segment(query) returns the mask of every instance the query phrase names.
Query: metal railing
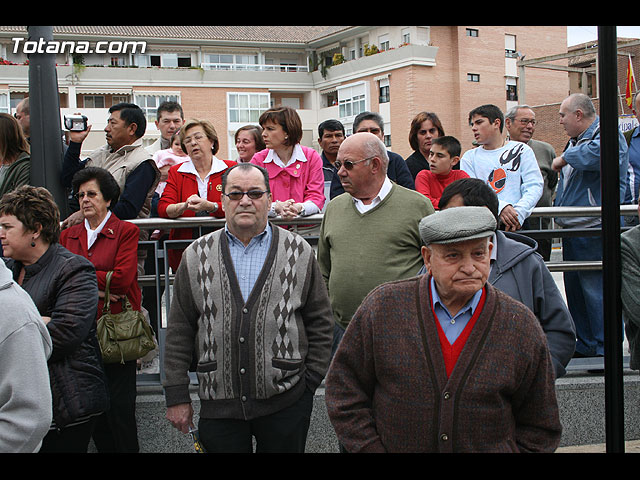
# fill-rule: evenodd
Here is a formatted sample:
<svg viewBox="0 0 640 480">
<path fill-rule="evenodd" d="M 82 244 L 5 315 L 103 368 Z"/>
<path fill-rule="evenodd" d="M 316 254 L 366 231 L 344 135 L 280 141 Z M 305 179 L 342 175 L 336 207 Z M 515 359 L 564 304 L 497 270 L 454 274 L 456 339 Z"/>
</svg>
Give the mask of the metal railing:
<svg viewBox="0 0 640 480">
<path fill-rule="evenodd" d="M 309 72 L 309 67 L 306 65 L 254 64 L 226 63 L 202 62 L 201 67 L 205 70 L 232 71 L 248 71 L 271 72 Z"/>
<path fill-rule="evenodd" d="M 138 384 L 160 384 L 163 377 L 163 360 L 166 320 L 164 312 L 168 313 L 170 306 L 170 293 L 175 275 L 169 271 L 168 261 L 163 261 L 164 268 L 160 271 L 160 260 L 166 260 L 168 249 L 182 249 L 189 245 L 193 240 L 140 241 L 140 247 L 152 252 L 154 256 L 155 273 L 142 275 L 137 278 L 142 288 L 155 286 L 156 292 L 157 330 L 159 346 L 159 373 L 154 374 L 139 373 Z M 190 217 L 173 219 L 153 218 L 129 220 L 141 229 L 152 231 L 156 229 L 167 230 L 176 228 L 213 229 L 223 228 L 226 219 L 207 217 Z M 601 211 L 600 207 L 537 207 L 532 211 L 531 218 L 546 217 L 552 218 L 563 217 L 599 217 Z M 602 233 L 599 227 L 581 229 L 577 228 L 569 229 L 555 228 L 552 223 L 552 228 L 541 230 L 520 230 L 518 233 L 534 238 L 562 238 L 568 236 L 597 236 Z M 602 261 L 547 261 L 545 263 L 551 272 L 559 272 L 583 270 L 602 270 Z M 320 225 L 323 217 L 322 213 L 305 217 L 290 219 L 270 218 L 271 222 L 277 225 L 298 226 Z M 603 358 L 573 358 L 567 367 L 567 371 L 586 370 L 599 370 L 603 368 Z M 619 207 L 621 216 L 638 216 L 638 205 L 624 205 Z M 317 245 L 318 236 L 304 235 L 308 242 L 313 246 Z M 624 367 L 628 368 L 629 357 L 624 356 Z M 622 232 L 630 227 L 623 227 Z"/>
</svg>

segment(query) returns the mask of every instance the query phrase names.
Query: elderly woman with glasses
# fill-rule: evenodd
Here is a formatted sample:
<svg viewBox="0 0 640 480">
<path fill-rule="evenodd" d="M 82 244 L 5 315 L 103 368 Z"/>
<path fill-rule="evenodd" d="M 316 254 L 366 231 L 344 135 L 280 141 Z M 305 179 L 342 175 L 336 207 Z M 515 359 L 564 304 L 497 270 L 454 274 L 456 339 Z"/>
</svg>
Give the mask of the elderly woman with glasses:
<svg viewBox="0 0 640 480">
<path fill-rule="evenodd" d="M 296 111 L 289 107 L 277 107 L 265 111 L 258 120 L 263 130 L 262 134 L 267 148 L 255 154 L 251 162 L 268 170 L 273 201 L 271 215 L 286 218 L 312 215 L 320 212 L 325 204 L 324 185 L 324 176 L 321 157 L 315 150 L 301 145 L 302 133 L 302 122 Z"/>
<path fill-rule="evenodd" d="M 96 316 L 98 300 L 98 291 L 95 268 L 87 259 L 70 252 L 58 242 L 60 234 L 60 217 L 58 208 L 50 192 L 44 188 L 24 185 L 0 198 L 0 238 L 4 251 L 5 261 L 15 280 L 30 295 L 46 325 L 53 343 L 53 349 L 48 366 L 52 394 L 53 418 L 51 428 L 43 440 L 40 452 L 86 452 L 97 416 L 109 408 L 109 397 L 96 330 Z"/>
<path fill-rule="evenodd" d="M 105 168 L 87 167 L 74 174 L 72 182 L 85 221 L 61 232 L 60 243 L 70 251 L 88 259 L 95 267 L 98 289 L 98 310 L 94 321 L 102 315 L 105 297 L 106 279 L 108 271 L 113 271 L 109 288 L 111 313 L 122 312 L 122 298 L 127 297 L 134 310 L 141 310 L 141 290 L 137 281 L 137 255 L 139 235 L 139 228 L 130 222 L 118 219 L 109 209 L 118 202 L 120 189 L 113 176 Z M 93 435 L 94 444 L 99 452 L 135 453 L 139 451 L 135 413 L 136 391 L 136 359 L 124 363 L 104 364 L 111 400 L 109 409 L 98 418 Z"/>
<path fill-rule="evenodd" d="M 174 166 L 169 171 L 166 185 L 158 204 L 158 213 L 160 217 L 171 218 L 201 216 L 211 216 L 223 219 L 224 213 L 220 204 L 222 191 L 221 182 L 223 173 L 237 162 L 219 159 L 215 156 L 219 148 L 219 139 L 213 124 L 207 120 L 192 119 L 187 121 L 180 131 L 180 137 L 182 148 L 191 160 Z M 197 238 L 190 228 L 181 229 L 172 229 L 169 236 L 170 240 Z M 184 249 L 170 249 L 168 254 L 170 267 L 176 272 Z"/>
</svg>

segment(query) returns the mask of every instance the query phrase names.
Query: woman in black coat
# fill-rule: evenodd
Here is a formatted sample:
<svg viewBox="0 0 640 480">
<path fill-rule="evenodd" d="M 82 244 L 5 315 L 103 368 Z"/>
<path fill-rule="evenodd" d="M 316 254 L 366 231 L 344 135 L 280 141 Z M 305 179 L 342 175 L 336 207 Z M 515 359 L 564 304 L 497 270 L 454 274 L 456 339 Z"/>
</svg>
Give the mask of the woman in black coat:
<svg viewBox="0 0 640 480">
<path fill-rule="evenodd" d="M 96 417 L 110 407 L 106 379 L 103 369 L 99 345 L 96 335 L 96 319 L 98 291 L 94 266 L 86 259 L 67 250 L 58 243 L 60 228 L 59 211 L 50 193 L 43 187 L 23 186 L 3 196 L 0 200 L 0 238 L 7 267 L 11 270 L 15 281 L 29 293 L 45 322 L 53 343 L 53 351 L 48 363 L 53 405 L 53 419 L 51 427 L 43 442 L 40 452 L 86 452 Z"/>
</svg>

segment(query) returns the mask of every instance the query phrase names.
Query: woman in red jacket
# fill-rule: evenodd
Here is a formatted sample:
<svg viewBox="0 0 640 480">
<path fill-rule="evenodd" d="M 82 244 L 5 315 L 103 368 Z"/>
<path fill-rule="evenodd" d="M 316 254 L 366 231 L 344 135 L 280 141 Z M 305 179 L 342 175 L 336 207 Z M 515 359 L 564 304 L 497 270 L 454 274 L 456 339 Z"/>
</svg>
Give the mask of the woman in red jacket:
<svg viewBox="0 0 640 480">
<path fill-rule="evenodd" d="M 166 186 L 158 203 L 158 213 L 160 217 L 169 218 L 200 216 L 224 217 L 224 213 L 221 207 L 221 196 L 222 192 L 221 183 L 223 173 L 237 162 L 218 159 L 215 155 L 219 148 L 219 141 L 214 126 L 207 120 L 201 120 L 193 119 L 186 122 L 180 132 L 180 138 L 183 149 L 191 160 L 172 167 L 169 171 Z M 169 236 L 169 240 L 196 238 L 189 227 L 179 229 L 172 229 Z M 179 265 L 183 249 L 169 249 L 168 255 L 170 268 L 175 272 Z"/>
<path fill-rule="evenodd" d="M 139 228 L 132 223 L 118 219 L 109 209 L 119 198 L 120 190 L 116 181 L 108 171 L 98 167 L 87 167 L 75 174 L 72 184 L 85 220 L 61 232 L 60 244 L 72 252 L 88 259 L 95 267 L 99 289 L 98 317 L 102 315 L 107 273 L 113 271 L 110 285 L 111 313 L 119 313 L 122 309 L 121 299 L 126 295 L 134 309 L 141 310 L 141 291 L 137 281 L 137 255 L 139 235 Z M 99 452 L 139 452 L 135 414 L 136 392 L 136 359 L 123 363 L 104 364 L 109 387 L 110 409 L 100 416 L 96 424 L 93 435 L 94 442 Z"/>
</svg>

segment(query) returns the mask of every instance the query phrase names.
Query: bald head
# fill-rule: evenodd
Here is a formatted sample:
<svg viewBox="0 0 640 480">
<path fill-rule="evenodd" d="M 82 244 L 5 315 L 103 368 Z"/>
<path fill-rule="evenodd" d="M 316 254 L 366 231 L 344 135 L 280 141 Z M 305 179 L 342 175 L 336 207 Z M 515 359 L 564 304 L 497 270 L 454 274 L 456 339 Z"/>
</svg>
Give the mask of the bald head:
<svg viewBox="0 0 640 480">
<path fill-rule="evenodd" d="M 383 173 L 386 175 L 389 160 L 387 150 L 383 142 L 374 134 L 367 132 L 359 132 L 346 138 L 343 143 L 347 143 L 347 148 L 352 148 L 362 153 L 363 158 L 377 157 L 381 160 L 383 167 Z"/>
<path fill-rule="evenodd" d="M 352 134 L 344 140 L 339 149 L 337 156 L 336 163 L 339 167 L 337 174 L 345 191 L 355 197 L 365 202 L 377 195 L 386 177 L 388 162 L 388 156 L 385 145 L 376 135 L 366 132 Z"/>
</svg>

